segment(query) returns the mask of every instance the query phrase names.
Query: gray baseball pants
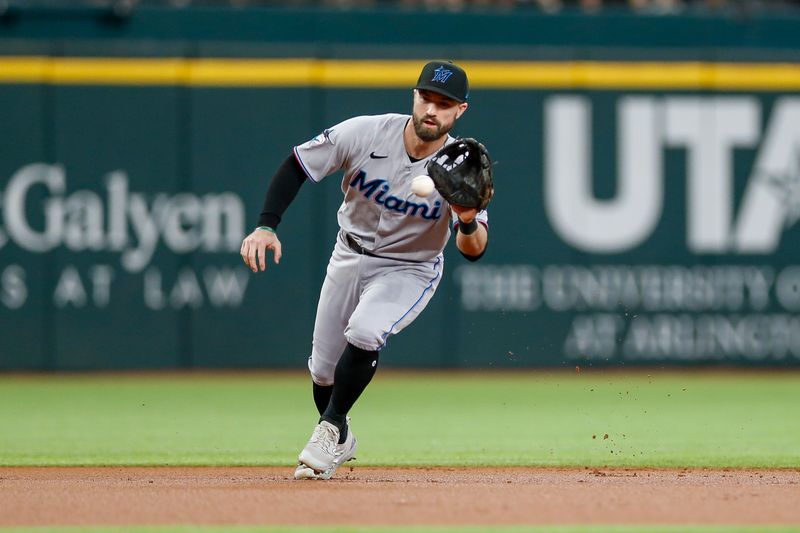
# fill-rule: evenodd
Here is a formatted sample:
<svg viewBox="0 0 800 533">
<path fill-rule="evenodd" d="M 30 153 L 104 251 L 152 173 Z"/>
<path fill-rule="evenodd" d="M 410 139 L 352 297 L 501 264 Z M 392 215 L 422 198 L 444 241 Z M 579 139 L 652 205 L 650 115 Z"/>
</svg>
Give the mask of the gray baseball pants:
<svg viewBox="0 0 800 533">
<path fill-rule="evenodd" d="M 313 336 L 312 354 L 308 364 L 314 383 L 325 386 L 333 384 L 335 368 L 348 342 L 361 349 L 373 351 L 382 349 L 390 336 L 400 332 L 412 322 L 427 305 L 437 288 L 442 276 L 443 256 L 427 262 L 413 262 L 370 256 L 353 251 L 346 243 L 344 235 L 340 230 L 327 270 L 318 305 Z"/>
</svg>

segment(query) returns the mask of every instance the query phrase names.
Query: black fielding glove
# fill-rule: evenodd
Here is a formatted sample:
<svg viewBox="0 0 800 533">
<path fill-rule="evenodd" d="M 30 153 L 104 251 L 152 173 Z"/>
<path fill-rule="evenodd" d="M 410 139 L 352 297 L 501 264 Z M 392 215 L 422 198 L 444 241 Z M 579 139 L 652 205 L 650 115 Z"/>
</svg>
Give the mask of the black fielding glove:
<svg viewBox="0 0 800 533">
<path fill-rule="evenodd" d="M 488 205 L 494 193 L 492 174 L 492 162 L 488 152 L 482 144 L 473 138 L 462 138 L 457 140 L 439 150 L 427 165 L 427 171 L 440 195 L 450 204 L 479 210 L 484 210 Z"/>
</svg>

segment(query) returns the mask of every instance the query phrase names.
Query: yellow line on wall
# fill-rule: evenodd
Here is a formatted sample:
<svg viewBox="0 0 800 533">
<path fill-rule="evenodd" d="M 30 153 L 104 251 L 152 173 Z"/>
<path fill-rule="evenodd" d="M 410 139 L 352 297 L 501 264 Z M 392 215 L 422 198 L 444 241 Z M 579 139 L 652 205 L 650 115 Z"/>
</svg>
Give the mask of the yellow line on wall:
<svg viewBox="0 0 800 533">
<path fill-rule="evenodd" d="M 271 87 L 408 88 L 414 84 L 423 62 L 404 60 L 326 60 L 303 58 L 285 59 L 135 58 L 0 57 L 0 84 L 11 84 L 166 86 L 225 87 Z M 511 89 L 673 89 L 781 91 L 800 90 L 800 64 L 778 63 L 636 62 L 571 61 L 558 62 L 466 61 L 459 63 L 468 71 L 472 88 Z"/>
</svg>

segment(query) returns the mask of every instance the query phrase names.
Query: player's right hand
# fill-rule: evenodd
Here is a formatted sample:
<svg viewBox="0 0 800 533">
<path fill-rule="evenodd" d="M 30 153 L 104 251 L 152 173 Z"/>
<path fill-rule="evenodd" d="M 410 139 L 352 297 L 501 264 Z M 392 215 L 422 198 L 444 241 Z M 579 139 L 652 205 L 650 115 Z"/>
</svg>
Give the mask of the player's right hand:
<svg viewBox="0 0 800 533">
<path fill-rule="evenodd" d="M 276 234 L 271 231 L 257 228 L 243 240 L 240 252 L 245 263 L 253 272 L 264 271 L 267 263 L 266 250 L 271 249 L 273 253 L 273 259 L 275 264 L 279 264 L 282 253 L 281 248 L 281 244 Z"/>
</svg>

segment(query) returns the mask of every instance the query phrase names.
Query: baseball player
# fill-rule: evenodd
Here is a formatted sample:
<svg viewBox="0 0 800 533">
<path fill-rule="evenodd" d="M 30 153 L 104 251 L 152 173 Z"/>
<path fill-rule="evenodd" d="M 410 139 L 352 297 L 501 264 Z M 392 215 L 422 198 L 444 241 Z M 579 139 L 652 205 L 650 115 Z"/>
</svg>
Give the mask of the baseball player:
<svg viewBox="0 0 800 533">
<path fill-rule="evenodd" d="M 304 182 L 316 183 L 343 168 L 342 191 L 345 197 L 338 211 L 339 230 L 318 303 L 309 367 L 313 383 L 313 397 L 320 419 L 300 456 L 295 472 L 296 479 L 328 479 L 343 463 L 355 457 L 356 439 L 349 425 L 348 413 L 375 374 L 381 349 L 390 337 L 406 328 L 424 309 L 438 287 L 443 273 L 443 250 L 451 234 L 451 222 L 457 229 L 456 247 L 471 261 L 482 257 L 488 242 L 486 210 L 450 205 L 437 191 L 423 198 L 411 193 L 411 179 L 426 172 L 426 166 L 438 150 L 456 140 L 447 133 L 468 109 L 468 78 L 463 69 L 451 62 L 433 61 L 425 65 L 413 90 L 413 115 L 393 114 L 354 117 L 329 128 L 307 142 L 298 145 L 277 170 L 269 186 L 258 226 L 242 243 L 241 256 L 253 272 L 265 271 L 269 249 L 277 265 L 281 257 L 281 243 L 276 232 L 282 216 Z"/>
</svg>

